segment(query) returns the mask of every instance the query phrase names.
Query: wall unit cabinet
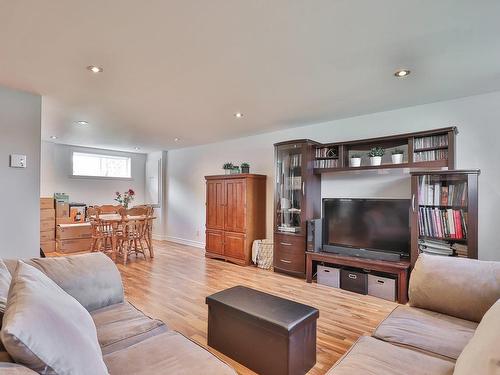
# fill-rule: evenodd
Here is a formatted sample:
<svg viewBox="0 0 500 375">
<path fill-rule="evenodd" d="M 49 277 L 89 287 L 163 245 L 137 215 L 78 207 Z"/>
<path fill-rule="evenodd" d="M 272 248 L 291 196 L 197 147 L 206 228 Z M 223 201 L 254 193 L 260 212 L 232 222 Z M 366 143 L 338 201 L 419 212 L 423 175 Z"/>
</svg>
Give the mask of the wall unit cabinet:
<svg viewBox="0 0 500 375">
<path fill-rule="evenodd" d="M 206 256 L 225 260 L 248 266 L 251 262 L 251 249 L 253 241 L 257 239 L 264 239 L 266 234 L 266 215 L 265 211 L 266 201 L 266 176 L 253 174 L 237 174 L 233 175 L 226 175 L 206 176 Z"/>
<path fill-rule="evenodd" d="M 313 173 L 313 164 L 315 149 L 319 144 L 309 140 L 298 140 L 275 144 L 275 165 L 276 163 L 274 234 L 274 271 L 286 273 L 305 278 L 306 224 L 308 220 L 321 217 L 320 176 Z"/>
</svg>

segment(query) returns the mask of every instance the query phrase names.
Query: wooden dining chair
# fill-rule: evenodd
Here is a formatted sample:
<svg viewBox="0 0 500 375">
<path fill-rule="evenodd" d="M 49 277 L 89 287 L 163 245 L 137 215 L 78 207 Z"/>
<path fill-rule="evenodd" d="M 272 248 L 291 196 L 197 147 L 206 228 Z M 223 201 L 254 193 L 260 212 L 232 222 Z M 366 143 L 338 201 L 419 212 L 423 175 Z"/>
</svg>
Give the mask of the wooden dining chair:
<svg viewBox="0 0 500 375">
<path fill-rule="evenodd" d="M 145 237 L 145 241 L 151 258 L 153 258 L 154 254 L 152 240 L 153 219 L 154 213 L 154 208 L 150 205 L 140 205 L 132 207 L 132 210 L 137 209 L 141 209 L 141 211 L 135 211 L 138 212 L 142 212 L 141 215 L 145 215 L 148 219 L 146 220 Z"/>
<path fill-rule="evenodd" d="M 114 231 L 113 224 L 110 222 L 102 220 L 99 216 L 101 212 L 98 207 L 93 209 L 95 210 L 89 215 L 89 219 L 91 226 L 92 240 L 91 247 L 91 251 L 96 252 L 100 251 L 109 254 L 107 255 L 112 255 L 113 245 L 113 239 Z"/>
<path fill-rule="evenodd" d="M 126 265 L 130 255 L 134 253 L 136 257 L 141 253 L 147 260 L 144 245 L 147 221 L 143 219 L 129 219 L 130 216 L 138 216 L 135 210 L 127 210 L 127 217 L 122 221 L 123 227 L 123 235 L 120 241 L 120 250 L 123 260 L 124 265 Z M 134 213 L 131 215 L 130 212 Z"/>
</svg>

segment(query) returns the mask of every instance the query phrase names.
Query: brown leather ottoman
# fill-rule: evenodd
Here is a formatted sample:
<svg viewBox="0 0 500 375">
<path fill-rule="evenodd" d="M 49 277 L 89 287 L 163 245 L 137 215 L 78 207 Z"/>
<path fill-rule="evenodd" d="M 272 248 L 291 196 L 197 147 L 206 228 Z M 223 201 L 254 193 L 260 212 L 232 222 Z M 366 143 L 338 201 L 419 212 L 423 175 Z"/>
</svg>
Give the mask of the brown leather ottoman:
<svg viewBox="0 0 500 375">
<path fill-rule="evenodd" d="M 205 298 L 208 305 L 208 345 L 256 372 L 263 375 L 268 374 L 276 375 L 285 374 L 305 374 L 316 362 L 316 321 L 319 316 L 319 311 L 315 308 L 278 297 L 242 286 L 237 286 L 214 294 Z"/>
</svg>

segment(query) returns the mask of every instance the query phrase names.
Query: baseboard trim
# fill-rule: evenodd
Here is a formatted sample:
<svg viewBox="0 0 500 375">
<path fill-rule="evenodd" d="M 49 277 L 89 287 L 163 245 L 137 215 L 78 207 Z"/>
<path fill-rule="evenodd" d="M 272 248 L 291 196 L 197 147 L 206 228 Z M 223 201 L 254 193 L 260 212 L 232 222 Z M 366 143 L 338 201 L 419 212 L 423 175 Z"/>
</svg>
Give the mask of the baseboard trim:
<svg viewBox="0 0 500 375">
<path fill-rule="evenodd" d="M 199 248 L 204 249 L 205 249 L 205 243 L 203 242 L 190 240 L 176 237 L 168 236 L 167 235 L 165 239 L 172 242 L 190 246 Z"/>
</svg>

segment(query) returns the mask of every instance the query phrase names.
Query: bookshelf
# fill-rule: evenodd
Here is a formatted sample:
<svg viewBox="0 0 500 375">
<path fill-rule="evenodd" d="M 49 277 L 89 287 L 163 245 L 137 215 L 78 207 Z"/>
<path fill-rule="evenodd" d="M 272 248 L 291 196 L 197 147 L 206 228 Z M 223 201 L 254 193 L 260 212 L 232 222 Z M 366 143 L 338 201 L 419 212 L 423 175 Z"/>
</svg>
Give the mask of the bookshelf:
<svg viewBox="0 0 500 375">
<path fill-rule="evenodd" d="M 479 170 L 442 170 L 440 171 L 419 171 L 411 172 L 412 201 L 411 236 L 411 261 L 413 265 L 420 253 L 424 252 L 437 255 L 466 257 L 477 259 L 478 253 L 478 182 Z M 433 146 L 425 145 L 421 148 L 438 147 L 445 147 L 437 144 Z"/>
<path fill-rule="evenodd" d="M 444 168 L 453 169 L 455 165 L 455 139 L 458 132 L 456 127 L 449 127 L 439 129 L 374 138 L 316 145 L 313 162 L 314 174 L 359 170 L 402 168 Z M 382 147 L 385 151 L 381 165 L 371 166 L 368 153 L 373 147 Z M 399 150 L 403 152 L 403 157 L 401 163 L 394 163 L 391 155 L 394 150 Z M 361 166 L 352 166 L 351 159 L 353 155 L 361 155 Z"/>
</svg>

